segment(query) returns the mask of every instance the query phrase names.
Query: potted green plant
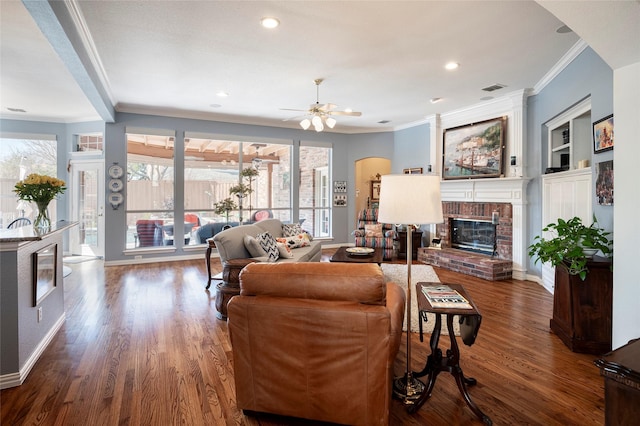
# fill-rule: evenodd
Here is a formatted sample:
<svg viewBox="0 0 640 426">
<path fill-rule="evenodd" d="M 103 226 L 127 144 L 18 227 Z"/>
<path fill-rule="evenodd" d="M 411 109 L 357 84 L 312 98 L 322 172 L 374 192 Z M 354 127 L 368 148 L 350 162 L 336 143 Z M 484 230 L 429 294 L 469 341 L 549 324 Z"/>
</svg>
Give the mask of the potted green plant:
<svg viewBox="0 0 640 426">
<path fill-rule="evenodd" d="M 547 232 L 553 232 L 553 237 L 545 238 L 541 236 L 535 236 L 533 244 L 529 246 L 529 256 L 535 258 L 535 262 L 549 263 L 555 267 L 563 267 L 567 269 L 570 275 L 578 275 L 584 282 L 588 272 L 587 263 L 599 250 L 606 257 L 612 257 L 612 241 L 608 238 L 610 233 L 598 227 L 597 220 L 594 214 L 592 225 L 586 226 L 578 216 L 567 220 L 559 218 L 555 223 L 548 224 L 542 231 Z"/>
<path fill-rule="evenodd" d="M 553 290 L 553 312 L 549 327 L 572 351 L 600 355 L 611 350 L 612 299 L 613 277 L 611 266 L 612 242 L 609 238 L 610 233 L 598 227 L 597 221 L 594 215 L 591 226 L 584 225 L 578 216 L 567 220 L 559 219 L 543 228 L 543 232 L 550 232 L 552 236 L 545 238 L 538 236 L 529 248 L 529 255 L 542 262 L 547 262 L 555 267 Z M 596 251 L 601 251 L 605 258 L 592 258 Z"/>
<path fill-rule="evenodd" d="M 225 215 L 227 226 L 229 223 L 229 212 L 237 208 L 237 206 L 231 198 L 227 198 L 214 204 L 214 213 L 220 215 Z"/>
</svg>

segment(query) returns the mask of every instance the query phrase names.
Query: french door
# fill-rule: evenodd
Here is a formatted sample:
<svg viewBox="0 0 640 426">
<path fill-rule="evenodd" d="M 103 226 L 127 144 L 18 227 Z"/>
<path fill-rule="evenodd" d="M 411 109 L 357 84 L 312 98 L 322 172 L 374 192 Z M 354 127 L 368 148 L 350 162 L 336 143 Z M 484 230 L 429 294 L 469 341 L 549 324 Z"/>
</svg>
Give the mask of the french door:
<svg viewBox="0 0 640 426">
<path fill-rule="evenodd" d="M 100 160 L 86 160 L 72 159 L 70 163 L 72 175 L 71 192 L 71 204 L 70 215 L 72 221 L 78 222 L 78 226 L 70 228 L 70 246 L 71 254 L 104 258 L 104 211 L 105 206 L 104 171 L 104 162 Z"/>
</svg>

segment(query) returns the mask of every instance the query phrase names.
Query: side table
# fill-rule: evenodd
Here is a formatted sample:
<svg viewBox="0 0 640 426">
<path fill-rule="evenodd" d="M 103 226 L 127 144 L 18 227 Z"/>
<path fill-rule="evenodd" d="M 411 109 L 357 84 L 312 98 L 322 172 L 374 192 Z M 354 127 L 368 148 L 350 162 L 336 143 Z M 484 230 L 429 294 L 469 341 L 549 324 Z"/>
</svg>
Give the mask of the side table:
<svg viewBox="0 0 640 426">
<path fill-rule="evenodd" d="M 605 390 L 605 426 L 637 424 L 640 414 L 640 339 L 634 339 L 623 346 L 603 356 L 595 362 L 604 378 Z"/>
<path fill-rule="evenodd" d="M 415 377 L 429 376 L 424 392 L 414 405 L 410 406 L 408 412 L 414 413 L 429 399 L 433 390 L 438 374 L 443 371 L 448 372 L 455 378 L 458 387 L 466 403 L 475 415 L 486 425 L 492 425 L 491 419 L 481 411 L 479 407 L 473 402 L 467 390 L 467 386 L 471 386 L 477 383 L 475 379 L 465 376 L 460 366 L 460 354 L 453 326 L 453 320 L 456 315 L 460 316 L 463 320 L 460 326 L 461 337 L 466 345 L 471 346 L 474 342 L 480 327 L 482 316 L 471 299 L 467 294 L 462 285 L 456 284 L 445 284 L 463 296 L 471 305 L 473 309 L 447 308 L 437 308 L 432 306 L 422 291 L 422 286 L 434 285 L 430 283 L 417 283 L 416 290 L 419 313 L 420 336 L 421 342 L 423 337 L 422 330 L 422 312 L 429 312 L 435 314 L 435 324 L 430 341 L 431 353 L 428 357 L 424 369 L 418 373 L 414 373 Z M 442 316 L 445 316 L 450 340 L 450 349 L 446 350 L 446 357 L 438 346 L 440 337 Z"/>
<path fill-rule="evenodd" d="M 407 255 L 407 231 L 398 231 L 396 240 L 397 240 L 399 244 L 398 253 L 398 259 L 406 259 Z M 417 230 L 412 232 L 412 260 L 417 260 L 417 254 L 418 248 L 422 246 L 422 237 L 423 231 Z"/>
<path fill-rule="evenodd" d="M 225 320 L 227 317 L 227 304 L 232 297 L 240 294 L 239 277 L 241 270 L 247 265 L 256 261 L 249 258 L 242 258 L 240 259 L 231 259 L 223 263 L 223 282 L 216 286 L 215 306 L 217 311 L 216 316 L 218 319 Z"/>
</svg>

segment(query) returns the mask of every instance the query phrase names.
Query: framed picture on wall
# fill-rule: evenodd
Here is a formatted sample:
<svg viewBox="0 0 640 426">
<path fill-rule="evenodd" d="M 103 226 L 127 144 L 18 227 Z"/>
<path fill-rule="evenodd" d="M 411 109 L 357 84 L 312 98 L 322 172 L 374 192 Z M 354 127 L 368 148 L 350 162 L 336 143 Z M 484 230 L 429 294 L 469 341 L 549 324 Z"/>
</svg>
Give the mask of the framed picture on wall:
<svg viewBox="0 0 640 426">
<path fill-rule="evenodd" d="M 613 149 L 614 143 L 613 114 L 606 117 L 593 123 L 593 131 L 594 153 L 598 153 Z"/>
<path fill-rule="evenodd" d="M 613 159 L 608 161 L 601 162 L 597 164 L 596 195 L 599 205 L 606 205 L 608 206 L 613 205 L 613 198 L 614 190 L 613 183 L 614 179 L 613 164 Z"/>
<path fill-rule="evenodd" d="M 371 183 L 370 194 L 370 198 L 372 202 L 378 202 L 380 197 L 380 193 L 381 181 L 379 180 L 372 180 Z"/>
<path fill-rule="evenodd" d="M 46 296 L 54 290 L 56 286 L 57 269 L 57 244 L 51 244 L 33 253 L 33 306 L 37 306 Z"/>
<path fill-rule="evenodd" d="M 443 179 L 461 179 L 498 177 L 502 174 L 503 166 L 503 151 L 505 143 L 506 123 L 506 116 L 444 130 L 443 155 Z"/>
</svg>

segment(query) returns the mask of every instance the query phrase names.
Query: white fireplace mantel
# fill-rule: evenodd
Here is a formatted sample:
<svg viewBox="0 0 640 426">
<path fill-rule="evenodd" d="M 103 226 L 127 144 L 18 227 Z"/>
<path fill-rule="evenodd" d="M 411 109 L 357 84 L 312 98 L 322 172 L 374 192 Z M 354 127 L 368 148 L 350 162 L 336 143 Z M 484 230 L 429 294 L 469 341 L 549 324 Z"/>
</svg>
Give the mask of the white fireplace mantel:
<svg viewBox="0 0 640 426">
<path fill-rule="evenodd" d="M 512 226 L 513 278 L 521 280 L 526 279 L 527 268 L 526 233 L 526 187 L 531 179 L 520 177 L 507 177 L 503 178 L 469 179 L 441 180 L 441 193 L 442 201 L 497 203 L 510 203 L 512 207 Z"/>
</svg>

